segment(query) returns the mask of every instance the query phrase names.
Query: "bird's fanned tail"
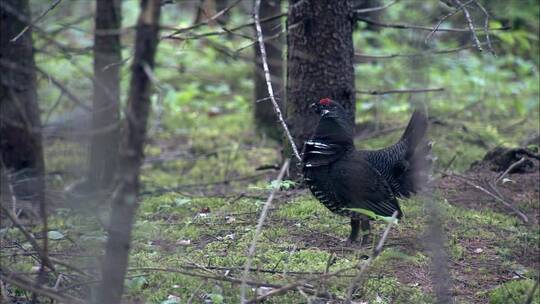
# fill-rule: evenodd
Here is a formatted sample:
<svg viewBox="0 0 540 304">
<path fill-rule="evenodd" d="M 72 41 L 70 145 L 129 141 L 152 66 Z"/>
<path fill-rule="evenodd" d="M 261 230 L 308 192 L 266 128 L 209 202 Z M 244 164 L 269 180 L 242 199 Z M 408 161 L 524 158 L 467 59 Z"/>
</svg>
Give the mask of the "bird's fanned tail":
<svg viewBox="0 0 540 304">
<path fill-rule="evenodd" d="M 399 179 L 401 183 L 400 188 L 400 195 L 407 197 L 423 188 L 428 181 L 431 173 L 431 167 L 433 158 L 431 156 L 431 143 L 424 138 L 428 125 L 428 121 L 425 115 L 420 110 L 415 110 L 400 140 L 404 143 L 406 147 L 405 160 L 403 164 L 403 173 Z"/>
</svg>

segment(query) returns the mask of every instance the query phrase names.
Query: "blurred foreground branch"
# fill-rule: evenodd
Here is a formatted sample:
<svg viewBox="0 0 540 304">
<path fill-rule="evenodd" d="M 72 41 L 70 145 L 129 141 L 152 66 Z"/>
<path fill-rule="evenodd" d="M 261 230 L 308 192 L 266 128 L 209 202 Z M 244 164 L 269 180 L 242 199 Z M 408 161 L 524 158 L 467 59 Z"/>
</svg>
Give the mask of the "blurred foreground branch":
<svg viewBox="0 0 540 304">
<path fill-rule="evenodd" d="M 249 249 L 246 261 L 244 265 L 244 269 L 242 277 L 241 294 L 241 304 L 246 302 L 245 294 L 246 296 L 246 286 L 247 277 L 253 258 L 260 233 L 269 209 L 274 198 L 276 192 L 279 191 L 279 187 L 275 187 L 277 188 L 273 188 L 261 212 L 253 239 Z M 278 184 L 280 183 L 288 169 L 290 163 L 290 159 L 286 159 L 280 171 L 276 180 Z M 260 0 L 256 2 L 260 5 Z"/>
</svg>

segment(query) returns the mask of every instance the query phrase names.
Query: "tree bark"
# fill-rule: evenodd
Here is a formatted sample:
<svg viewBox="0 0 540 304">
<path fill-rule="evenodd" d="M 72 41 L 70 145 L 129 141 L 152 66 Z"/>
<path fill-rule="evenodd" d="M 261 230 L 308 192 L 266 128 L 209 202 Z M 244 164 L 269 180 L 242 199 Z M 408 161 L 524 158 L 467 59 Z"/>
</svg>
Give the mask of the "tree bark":
<svg viewBox="0 0 540 304">
<path fill-rule="evenodd" d="M 36 89 L 35 65 L 32 40 L 32 30 L 28 30 L 14 42 L 9 41 L 19 34 L 27 25 L 23 20 L 31 20 L 28 0 L 10 0 L 3 2 L 0 8 L 1 19 L 0 28 L 0 64 L 2 68 L 0 75 L 0 157 L 4 168 L 9 172 L 11 184 L 17 198 L 35 201 L 41 201 L 44 191 L 44 164 L 41 134 L 41 124 Z"/>
<path fill-rule="evenodd" d="M 119 127 L 119 107 L 120 91 L 119 86 L 120 78 L 119 74 L 120 70 L 121 52 L 120 32 L 121 22 L 121 0 L 97 0 L 95 22 L 94 59 L 94 82 L 92 128 L 92 135 L 88 173 L 88 179 L 90 187 L 93 191 L 111 189 L 117 166 Z"/>
<path fill-rule="evenodd" d="M 254 76 L 254 91 L 255 95 L 254 112 L 254 121 L 258 133 L 269 137 L 276 140 L 282 139 L 282 133 L 271 102 L 268 98 L 268 91 L 261 60 L 260 47 L 257 42 L 254 46 L 255 61 Z M 271 75 L 271 79 L 276 99 L 282 109 L 282 101 L 284 83 L 282 50 L 283 48 L 283 39 L 280 37 L 265 41 L 267 55 L 267 59 Z M 280 14 L 281 12 L 281 0 L 267 0 L 261 1 L 260 12 L 260 18 L 262 19 Z M 279 18 L 273 21 L 262 23 L 261 27 L 264 38 L 268 39 L 280 33 L 282 30 L 281 20 Z"/>
<path fill-rule="evenodd" d="M 45 183 L 44 179 L 45 167 L 43 153 L 40 114 L 36 89 L 36 77 L 31 27 L 14 41 L 10 41 L 25 29 L 31 19 L 29 4 L 29 0 L 3 0 L 0 4 L 0 156 L 0 169 L 6 170 L 14 197 L 18 200 L 25 200 L 38 206 L 42 224 L 42 231 L 43 237 L 40 255 L 41 265 L 36 285 L 42 284 L 46 279 L 45 265 L 50 265 L 48 258 L 48 227 L 45 194 Z M 32 296 L 32 302 L 36 301 L 37 293 Z"/>
<path fill-rule="evenodd" d="M 344 1 L 321 0 L 315 1 L 290 0 L 290 9 L 288 14 L 287 29 L 288 33 L 287 40 L 288 53 L 287 58 L 287 89 L 286 110 L 288 123 L 297 146 L 302 147 L 304 142 L 311 136 L 318 120 L 318 116 L 309 109 L 309 105 L 323 98 L 329 97 L 343 105 L 350 115 L 350 119 L 354 121 L 355 105 L 355 89 L 353 59 L 354 51 L 352 38 L 354 22 L 352 6 L 350 0 Z M 297 166 L 291 166 L 293 178 L 298 173 Z"/>
<path fill-rule="evenodd" d="M 105 255 L 103 265 L 102 279 L 96 299 L 96 303 L 113 304 L 120 303 L 123 292 L 124 277 L 126 272 L 133 224 L 138 205 L 137 198 L 139 187 L 139 177 L 140 167 L 144 156 L 143 150 L 146 133 L 146 127 L 150 109 L 150 87 L 151 83 L 149 75 L 153 68 L 158 41 L 160 6 L 160 0 L 141 0 L 141 12 L 138 19 L 135 46 L 135 53 L 131 70 L 132 74 L 131 79 L 122 137 L 119 149 L 119 179 L 113 199 Z"/>
</svg>

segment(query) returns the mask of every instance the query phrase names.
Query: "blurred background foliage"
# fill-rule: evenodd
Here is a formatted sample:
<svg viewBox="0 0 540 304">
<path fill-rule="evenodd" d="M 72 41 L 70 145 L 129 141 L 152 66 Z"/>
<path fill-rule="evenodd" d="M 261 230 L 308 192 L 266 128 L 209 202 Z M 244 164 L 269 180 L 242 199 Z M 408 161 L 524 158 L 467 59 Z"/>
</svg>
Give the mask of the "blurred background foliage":
<svg viewBox="0 0 540 304">
<path fill-rule="evenodd" d="M 428 31 L 371 27 L 359 21 L 354 35 L 355 53 L 379 56 L 396 55 L 392 58 L 360 59 L 355 66 L 357 89 L 365 91 L 411 88 L 444 88 L 444 91 L 417 94 L 357 95 L 357 121 L 359 129 L 371 127 L 378 131 L 404 124 L 412 103 L 419 102 L 427 106 L 435 120 L 433 132 L 439 145 L 435 146 L 442 163 L 448 162 L 456 153 L 464 156 L 455 163 L 456 169 L 463 170 L 488 149 L 501 144 L 515 145 L 538 129 L 539 104 L 539 26 L 538 22 L 539 2 L 534 0 L 490 1 L 483 4 L 490 13 L 490 27 L 508 26 L 509 30 L 490 32 L 495 54 L 478 52 L 472 45 L 470 33 L 442 32 L 425 41 Z M 163 39 L 159 46 L 155 76 L 157 80 L 150 126 L 151 141 L 160 138 L 181 138 L 180 142 L 198 151 L 209 151 L 238 142 L 245 144 L 262 143 L 254 134 L 251 111 L 253 103 L 253 49 L 247 36 L 254 36 L 252 27 L 246 27 L 232 34 L 197 37 L 198 34 L 224 31 L 214 24 L 181 34 L 181 39 Z M 34 32 L 37 64 L 72 90 L 89 105 L 91 100 L 92 50 L 93 36 L 92 1 L 71 1 L 54 10 L 39 24 L 46 33 Z M 401 1 L 382 12 L 379 17 L 382 22 L 394 24 L 415 24 L 430 27 L 451 10 L 439 1 Z M 67 117 L 78 111 L 67 99 L 55 107 L 60 93 L 45 76 L 39 79 L 40 104 L 46 124 Z M 139 9 L 136 1 L 122 1 L 123 26 L 122 99 L 125 103 L 136 17 Z M 184 28 L 194 23 L 196 1 L 179 1 L 165 5 L 162 22 L 165 28 Z M 227 24 L 228 29 L 250 22 L 250 1 L 245 1 L 233 10 Z M 392 133 L 385 137 L 358 142 L 361 146 L 371 147 L 391 142 L 399 135 Z M 466 21 L 458 14 L 441 23 L 441 27 L 466 28 Z M 48 2 L 33 0 L 30 5 L 35 15 L 47 8 Z M 443 54 L 435 52 L 467 46 L 465 50 Z M 472 15 L 477 22 L 482 24 L 484 17 L 479 10 Z M 482 30 L 477 33 L 482 41 L 487 40 Z M 172 33 L 164 28 L 162 36 Z M 456 140 L 467 143 L 463 145 L 455 145 Z M 264 141 L 264 145 L 275 146 L 272 142 Z M 84 119 L 78 120 L 76 124 L 84 124 Z"/>
</svg>

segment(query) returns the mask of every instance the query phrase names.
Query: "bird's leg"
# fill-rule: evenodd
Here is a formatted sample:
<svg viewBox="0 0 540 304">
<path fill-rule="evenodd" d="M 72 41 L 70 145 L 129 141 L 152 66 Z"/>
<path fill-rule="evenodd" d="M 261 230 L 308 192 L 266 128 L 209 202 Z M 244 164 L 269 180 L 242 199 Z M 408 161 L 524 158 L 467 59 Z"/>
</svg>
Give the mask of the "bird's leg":
<svg viewBox="0 0 540 304">
<path fill-rule="evenodd" d="M 349 237 L 347 240 L 347 244 L 351 244 L 355 242 L 357 240 L 360 228 L 360 220 L 356 218 L 351 218 L 351 223 L 350 221 L 351 227 L 351 232 Z"/>
<path fill-rule="evenodd" d="M 371 243 L 371 235 L 370 220 L 367 218 L 363 218 L 359 220 L 360 222 L 361 233 L 362 235 L 361 240 L 361 244 L 364 245 Z"/>
</svg>

